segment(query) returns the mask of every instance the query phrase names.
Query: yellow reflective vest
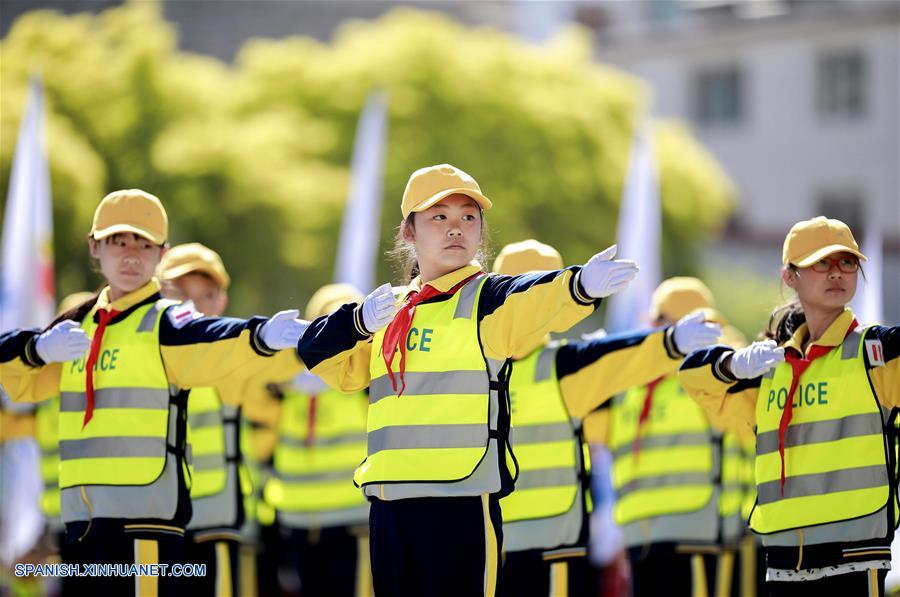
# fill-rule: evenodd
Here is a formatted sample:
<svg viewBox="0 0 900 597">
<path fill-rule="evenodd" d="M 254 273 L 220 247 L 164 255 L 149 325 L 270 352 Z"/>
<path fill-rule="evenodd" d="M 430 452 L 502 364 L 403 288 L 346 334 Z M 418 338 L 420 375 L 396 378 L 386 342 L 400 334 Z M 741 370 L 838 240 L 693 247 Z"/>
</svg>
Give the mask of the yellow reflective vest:
<svg viewBox="0 0 900 597">
<path fill-rule="evenodd" d="M 582 445 L 576 425 L 572 422 L 559 390 L 555 369 L 556 346 L 549 346 L 536 351 L 524 359 L 515 362 L 510 383 L 511 415 L 512 425 L 510 435 L 519 466 L 519 474 L 514 492 L 501 500 L 504 523 L 532 519 L 554 517 L 566 513 L 578 499 L 582 473 Z"/>
<path fill-rule="evenodd" d="M 64 494 L 68 488 L 91 488 L 89 510 L 93 518 L 142 518 L 173 519 L 178 502 L 178 475 L 176 471 L 164 474 L 170 455 L 184 454 L 184 431 L 178 422 L 181 416 L 179 406 L 170 396 L 169 384 L 160 353 L 159 330 L 160 317 L 171 301 L 157 301 L 136 307 L 123 318 L 107 325 L 94 372 L 95 401 L 92 421 L 83 426 L 86 403 L 86 357 L 62 364 L 60 387 L 59 435 L 60 445 L 60 486 Z M 93 309 L 81 323 L 90 338 L 96 328 Z M 63 495 L 62 517 L 65 523 L 73 519 L 67 513 L 67 501 Z M 115 492 L 116 489 L 140 487 L 140 492 Z"/>
<path fill-rule="evenodd" d="M 221 401 L 213 388 L 196 388 L 191 390 L 188 399 L 188 425 L 187 440 L 190 447 L 189 467 L 191 471 L 191 486 L 190 491 L 192 499 L 210 496 L 222 491 L 226 484 L 226 457 L 225 434 Z"/>
<path fill-rule="evenodd" d="M 364 392 L 348 393 L 327 389 L 315 396 L 288 388 L 285 392 L 279 425 L 279 436 L 274 455 L 275 477 L 269 480 L 265 489 L 266 501 L 276 508 L 279 520 L 290 526 L 327 526 L 365 523 L 368 518 L 368 502 L 352 482 L 355 467 L 366 457 L 366 413 L 369 400 Z"/>
<path fill-rule="evenodd" d="M 498 415 L 489 407 L 498 402 L 497 394 L 507 392 L 499 378 L 502 363 L 491 365 L 483 356 L 478 334 L 477 303 L 486 275 L 473 279 L 448 299 L 418 305 L 406 342 L 405 390 L 401 398 L 394 390 L 381 355 L 384 329 L 374 335 L 370 361 L 370 394 L 367 421 L 367 458 L 355 471 L 354 482 L 359 486 L 389 483 L 454 483 L 468 479 L 487 455 L 490 437 L 497 437 Z M 490 492 L 486 479 L 482 486 L 474 482 L 469 489 L 475 494 Z M 399 357 L 395 357 L 394 367 L 399 369 Z M 399 373 L 395 370 L 399 390 Z"/>
<path fill-rule="evenodd" d="M 204 531 L 214 531 L 220 533 L 240 529 L 245 511 L 242 504 L 243 498 L 239 468 L 242 464 L 239 433 L 240 408 L 223 403 L 215 388 L 195 388 L 190 391 L 187 404 L 188 415 L 187 438 L 189 449 L 189 465 L 191 481 L 190 494 L 192 502 L 192 516 L 187 527 L 198 536 Z"/>
<path fill-rule="evenodd" d="M 709 504 L 714 494 L 714 452 L 712 430 L 702 409 L 684 392 L 675 376 L 667 376 L 655 386 L 650 414 L 641 430 L 638 453 L 634 452 L 634 441 L 638 431 L 638 422 L 646 394 L 646 387 L 633 388 L 612 400 L 609 448 L 613 456 L 613 484 L 616 491 L 615 517 L 617 524 L 626 524 L 653 517 L 699 511 Z"/>
<path fill-rule="evenodd" d="M 556 369 L 556 360 L 559 344 L 552 344 L 534 351 L 528 356 L 514 363 L 510 382 L 511 426 L 510 435 L 519 467 L 519 475 L 512 493 L 501 500 L 504 528 L 504 546 L 507 552 L 580 546 L 587 537 L 585 526 L 590 509 L 590 495 L 587 481 L 590 458 L 587 445 L 582 438 L 580 420 L 571 418 L 560 391 Z"/>
<path fill-rule="evenodd" d="M 40 467 L 43 489 L 40 499 L 40 509 L 47 518 L 57 518 L 60 514 L 59 465 L 60 466 L 58 428 L 60 399 L 56 396 L 41 404 L 35 412 L 35 428 L 36 438 L 40 451 Z"/>
<path fill-rule="evenodd" d="M 722 540 L 727 544 L 736 544 L 744 534 L 745 522 L 746 518 L 742 517 L 742 508 L 746 493 L 744 484 L 745 454 L 736 432 L 728 431 L 721 436 L 721 460 L 720 489 L 718 499 L 720 516 L 722 520 Z"/>
<path fill-rule="evenodd" d="M 859 329 L 850 333 L 841 345 L 814 361 L 801 376 L 793 400 L 793 414 L 785 436 L 785 482 L 782 494 L 778 429 L 792 379 L 790 363 L 782 363 L 763 377 L 756 405 L 757 432 L 755 473 L 757 501 L 750 518 L 750 526 L 756 533 L 764 534 L 854 519 L 873 514 L 886 507 L 891 499 L 890 474 L 887 455 L 890 444 L 885 433 L 882 410 L 870 386 L 865 366 L 862 340 L 865 330 Z"/>
</svg>

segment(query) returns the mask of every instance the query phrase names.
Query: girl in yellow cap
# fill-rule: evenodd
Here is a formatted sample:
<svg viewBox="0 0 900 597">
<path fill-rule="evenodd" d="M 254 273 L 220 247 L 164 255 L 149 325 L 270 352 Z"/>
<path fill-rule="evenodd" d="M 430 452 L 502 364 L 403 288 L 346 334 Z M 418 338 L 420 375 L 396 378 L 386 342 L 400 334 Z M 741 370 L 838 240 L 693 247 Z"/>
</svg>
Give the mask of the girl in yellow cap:
<svg viewBox="0 0 900 597">
<path fill-rule="evenodd" d="M 596 584 L 587 561 L 590 502 L 589 452 L 583 436 L 582 421 L 587 415 L 630 386 L 639 386 L 675 372 L 686 353 L 715 342 L 720 333 L 719 326 L 705 323 L 702 316 L 690 316 L 687 309 L 655 328 L 559 344 L 544 337 L 538 347 L 515 361 L 510 383 L 512 440 L 520 470 L 515 491 L 501 501 L 506 549 L 503 570 L 506 591 L 512 595 L 549 595 L 558 597 L 595 594 Z M 508 276 L 562 268 L 562 258 L 554 248 L 532 239 L 505 246 L 494 263 L 494 271 Z"/>
<path fill-rule="evenodd" d="M 286 558 L 298 574 L 303 594 L 345 596 L 372 594 L 368 562 L 368 524 L 369 505 L 364 496 L 352 484 L 353 471 L 366 454 L 366 417 L 368 398 L 364 390 L 346 393 L 330 388 L 318 377 L 306 372 L 279 386 L 282 397 L 277 443 L 274 452 L 274 475 L 265 486 L 265 499 L 276 509 L 278 523 L 284 529 Z M 310 320 L 329 314 L 345 303 L 359 303 L 364 296 L 350 284 L 328 284 L 315 292 L 307 305 L 305 316 Z"/>
<path fill-rule="evenodd" d="M 174 565 L 181 565 L 181 543 L 191 508 L 185 476 L 185 388 L 240 382 L 265 367 L 266 359 L 280 349 L 293 347 L 304 328 L 295 310 L 282 312 L 270 319 L 254 318 L 247 320 L 203 317 L 186 306 L 163 300 L 154 273 L 167 249 L 168 218 L 159 199 L 137 189 L 110 193 L 98 206 L 88 241 L 91 255 L 97 260 L 107 285 L 100 293 L 66 313 L 44 332 L 20 332 L 8 340 L 16 350 L 8 366 L 14 369 L 13 399 L 38 400 L 60 394 L 59 418 L 61 514 L 74 557 L 70 564 L 120 564 L 117 568 L 89 569 L 104 575 L 74 577 L 80 593 L 108 591 L 146 595 L 173 591 Z M 135 576 L 129 567 L 134 564 L 170 564 L 165 577 L 157 567 Z"/>
<path fill-rule="evenodd" d="M 630 388 L 605 404 L 594 416 L 590 426 L 598 430 L 588 439 L 608 446 L 612 457 L 612 483 L 616 493 L 614 520 L 620 526 L 632 573 L 632 594 L 636 597 L 653 596 L 668 592 L 675 594 L 703 594 L 711 592 L 716 560 L 713 556 L 721 537 L 718 482 L 724 463 L 720 430 L 715 429 L 704 412 L 682 389 L 676 375 L 677 365 L 662 375 Z M 706 320 L 714 303 L 712 294 L 703 282 L 694 277 L 674 277 L 661 282 L 652 295 L 649 317 L 655 326 L 667 326 L 676 321 Z M 685 354 L 715 343 L 720 334 L 720 325 L 713 325 L 715 332 L 683 350 Z M 729 594 L 727 589 L 714 594 Z"/>
<path fill-rule="evenodd" d="M 900 401 L 900 327 L 861 326 L 847 305 L 856 292 L 862 256 L 848 226 L 837 220 L 820 217 L 794 224 L 784 243 L 782 281 L 796 292 L 796 299 L 772 313 L 767 340 L 736 350 L 720 346 L 692 354 L 679 372 L 684 387 L 713 417 L 756 432 L 755 480 L 758 498 L 749 519 L 750 528 L 761 535 L 766 556 L 766 577 L 771 595 L 826 594 L 880 595 L 890 562 L 890 546 L 897 520 L 895 420 Z"/>
<path fill-rule="evenodd" d="M 206 564 L 206 576 L 183 577 L 180 590 L 183 594 L 204 595 L 239 594 L 239 580 L 243 572 L 240 567 L 240 531 L 244 521 L 243 495 L 240 481 L 242 456 L 239 438 L 241 410 L 227 387 L 196 387 L 191 390 L 187 402 L 187 442 L 191 454 L 190 465 L 191 518 L 186 528 L 183 561 Z M 231 280 L 218 253 L 199 243 L 188 243 L 171 247 L 163 257 L 158 268 L 162 296 L 168 299 L 190 302 L 198 312 L 216 318 L 224 315 L 228 302 L 228 290 Z"/>
<path fill-rule="evenodd" d="M 299 343 L 300 356 L 312 372 L 337 389 L 354 392 L 369 386 L 367 458 L 356 470 L 354 480 L 370 501 L 371 558 L 376 595 L 458 595 L 495 594 L 500 584 L 497 566 L 502 542 L 499 498 L 511 492 L 517 468 L 509 444 L 508 381 L 512 357 L 532 349 L 548 332 L 565 330 L 594 311 L 601 298 L 625 287 L 638 271 L 634 263 L 613 260 L 615 249 L 611 247 L 582 266 L 516 277 L 487 275 L 475 259 L 483 240 L 483 211 L 492 206 L 471 176 L 446 163 L 413 172 L 403 197 L 399 244 L 413 256 L 410 283 L 394 292 L 385 284 L 358 304 L 346 304 L 325 318 L 318 318 Z"/>
</svg>

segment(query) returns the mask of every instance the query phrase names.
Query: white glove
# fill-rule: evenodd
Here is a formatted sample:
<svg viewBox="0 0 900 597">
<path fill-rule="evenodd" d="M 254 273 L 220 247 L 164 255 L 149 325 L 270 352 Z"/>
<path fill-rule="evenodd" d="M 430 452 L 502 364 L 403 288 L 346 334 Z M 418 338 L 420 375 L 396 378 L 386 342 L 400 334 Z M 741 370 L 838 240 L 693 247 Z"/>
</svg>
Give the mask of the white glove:
<svg viewBox="0 0 900 597">
<path fill-rule="evenodd" d="M 774 339 L 765 341 L 755 342 L 734 352 L 731 358 L 730 369 L 733 376 L 738 379 L 751 379 L 762 375 L 785 360 L 784 348 L 778 347 Z"/>
<path fill-rule="evenodd" d="M 259 337 L 266 346 L 274 351 L 296 347 L 300 338 L 311 323 L 307 321 L 298 319 L 299 313 L 298 309 L 293 309 L 278 312 L 263 325 L 259 333 Z"/>
<path fill-rule="evenodd" d="M 586 294 L 593 298 L 604 298 L 624 289 L 637 274 L 639 269 L 635 262 L 628 260 L 614 260 L 617 249 L 616 244 L 595 255 L 583 266 L 580 275 L 580 282 Z"/>
<path fill-rule="evenodd" d="M 372 292 L 365 298 L 361 307 L 362 311 L 362 322 L 367 331 L 373 334 L 389 324 L 396 313 L 398 309 L 390 284 L 384 284 Z"/>
<path fill-rule="evenodd" d="M 292 385 L 295 390 L 308 394 L 319 394 L 327 390 L 328 388 L 327 384 L 319 377 L 307 371 L 305 371 L 293 377 Z"/>
<path fill-rule="evenodd" d="M 702 311 L 683 316 L 674 326 L 673 337 L 676 349 L 685 356 L 698 349 L 715 343 L 721 335 L 721 328 L 719 324 L 706 322 Z"/>
<path fill-rule="evenodd" d="M 91 341 L 77 322 L 70 320 L 64 320 L 38 336 L 35 344 L 35 348 L 38 355 L 45 363 L 66 362 L 82 357 L 90 346 Z"/>
</svg>

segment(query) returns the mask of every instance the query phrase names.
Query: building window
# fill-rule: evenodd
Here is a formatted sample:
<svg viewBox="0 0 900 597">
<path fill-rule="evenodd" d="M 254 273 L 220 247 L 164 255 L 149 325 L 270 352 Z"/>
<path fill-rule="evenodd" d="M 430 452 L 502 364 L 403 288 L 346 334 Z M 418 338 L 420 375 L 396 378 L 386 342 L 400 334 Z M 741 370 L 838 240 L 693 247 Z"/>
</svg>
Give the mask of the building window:
<svg viewBox="0 0 900 597">
<path fill-rule="evenodd" d="M 817 71 L 817 101 L 819 113 L 827 117 L 850 118 L 863 116 L 866 106 L 866 64 L 864 55 L 858 50 L 831 51 L 819 57 Z"/>
<path fill-rule="evenodd" d="M 863 228 L 863 203 L 861 193 L 854 189 L 830 189 L 819 192 L 817 215 L 823 215 L 829 218 L 840 220 L 849 226 L 851 230 L 858 231 Z"/>
<path fill-rule="evenodd" d="M 742 121 L 744 108 L 744 87 L 743 74 L 737 66 L 732 65 L 726 67 L 706 68 L 696 72 L 694 85 L 695 91 L 694 110 L 696 120 L 702 124 L 734 124 Z"/>
</svg>

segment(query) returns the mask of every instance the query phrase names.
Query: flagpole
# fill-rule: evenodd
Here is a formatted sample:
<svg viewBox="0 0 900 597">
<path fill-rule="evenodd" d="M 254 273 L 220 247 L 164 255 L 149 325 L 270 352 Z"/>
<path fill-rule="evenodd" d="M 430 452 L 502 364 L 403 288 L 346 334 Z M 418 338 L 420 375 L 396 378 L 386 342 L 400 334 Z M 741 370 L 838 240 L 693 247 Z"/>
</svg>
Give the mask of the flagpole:
<svg viewBox="0 0 900 597">
<path fill-rule="evenodd" d="M 360 116 L 353 148 L 350 190 L 344 213 L 340 235 L 334 277 L 335 281 L 349 284 L 366 293 L 374 288 L 374 278 L 380 239 L 382 198 L 387 126 L 387 95 L 377 90 L 370 95 Z"/>
<path fill-rule="evenodd" d="M 635 130 L 621 202 L 617 227 L 618 257 L 636 260 L 641 268 L 640 274 L 626 290 L 611 297 L 606 316 L 606 330 L 612 333 L 640 327 L 649 308 L 652 294 L 661 280 L 661 211 L 658 175 L 653 147 L 654 126 L 648 117 L 638 124 Z"/>
<path fill-rule="evenodd" d="M 20 126 L 10 176 L 2 239 L 2 269 L 0 273 L 0 331 L 18 328 L 43 327 L 49 323 L 55 311 L 55 299 L 52 246 L 52 209 L 50 193 L 50 179 L 43 141 L 44 99 L 41 81 L 35 76 L 30 82 L 27 102 Z M 43 530 L 44 520 L 38 505 L 43 485 L 39 474 L 40 454 L 34 438 L 22 438 L 3 443 L 0 455 L 0 560 L 8 566 L 17 561 L 34 546 Z M 13 405 L 4 394 L 2 408 L 7 411 L 30 412 L 34 405 Z"/>
</svg>

